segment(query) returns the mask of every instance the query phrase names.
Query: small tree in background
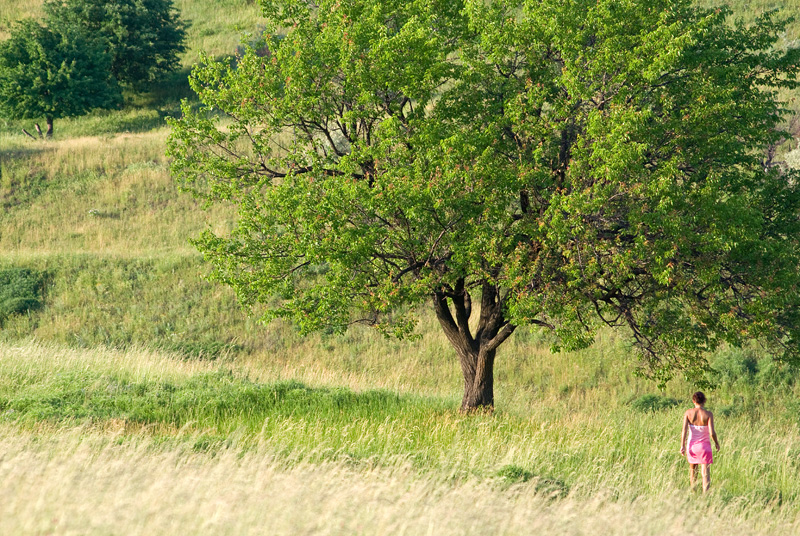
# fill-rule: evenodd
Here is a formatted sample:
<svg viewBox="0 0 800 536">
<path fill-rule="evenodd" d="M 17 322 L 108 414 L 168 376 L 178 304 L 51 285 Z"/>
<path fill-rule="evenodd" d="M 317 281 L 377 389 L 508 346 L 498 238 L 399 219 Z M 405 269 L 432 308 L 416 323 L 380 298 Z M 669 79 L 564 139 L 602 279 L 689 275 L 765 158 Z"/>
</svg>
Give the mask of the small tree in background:
<svg viewBox="0 0 800 536">
<path fill-rule="evenodd" d="M 110 71 L 120 83 L 136 88 L 144 87 L 162 75 L 175 69 L 179 64 L 179 56 L 185 49 L 185 25 L 180 19 L 171 0 L 49 0 L 43 5 L 49 21 L 82 28 L 92 36 L 102 39 L 111 57 Z"/>
<path fill-rule="evenodd" d="M 32 20 L 19 22 L 12 30 L 10 38 L 0 44 L 0 115 L 13 119 L 33 119 L 44 117 L 47 125 L 46 138 L 53 135 L 53 123 L 55 119 L 82 115 L 96 108 L 114 108 L 122 103 L 120 87 L 110 71 L 111 57 L 105 50 L 104 43 L 69 25 L 56 25 L 45 27 Z"/>
<path fill-rule="evenodd" d="M 429 303 L 458 356 L 464 379 L 463 410 L 493 406 L 493 367 L 498 348 L 521 324 L 551 328 L 563 349 L 589 346 L 599 325 L 625 329 L 642 359 L 642 370 L 663 384 L 677 371 L 698 377 L 707 365 L 703 355 L 724 343 L 738 345 L 759 338 L 786 360 L 798 359 L 800 336 L 800 176 L 762 163 L 765 150 L 781 138 L 782 104 L 776 100 L 777 88 L 797 88 L 798 49 L 772 49 L 785 24 L 766 15 L 748 29 L 728 24 L 727 10 L 697 10 L 689 0 L 523 0 L 516 2 L 417 0 L 285 0 L 263 3 L 272 31 L 290 29 L 284 39 L 272 38 L 268 60 L 248 51 L 237 65 L 208 61 L 194 70 L 192 83 L 205 107 L 196 111 L 186 104 L 169 141 L 174 173 L 183 186 L 209 202 L 232 203 L 239 207 L 238 227 L 228 236 L 206 231 L 195 243 L 214 265 L 216 277 L 234 288 L 242 304 L 268 307 L 264 320 L 282 316 L 298 323 L 304 331 L 323 328 L 342 330 L 359 321 L 403 337 L 413 329 L 415 304 Z"/>
</svg>

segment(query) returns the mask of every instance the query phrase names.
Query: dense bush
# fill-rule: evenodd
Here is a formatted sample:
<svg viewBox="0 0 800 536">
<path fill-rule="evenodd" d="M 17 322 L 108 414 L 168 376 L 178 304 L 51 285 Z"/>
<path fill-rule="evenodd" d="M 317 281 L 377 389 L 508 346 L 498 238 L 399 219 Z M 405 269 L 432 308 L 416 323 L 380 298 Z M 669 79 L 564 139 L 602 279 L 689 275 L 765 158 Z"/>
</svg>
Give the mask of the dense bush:
<svg viewBox="0 0 800 536">
<path fill-rule="evenodd" d="M 112 57 L 104 47 L 103 42 L 80 26 L 63 24 L 58 21 L 49 21 L 45 27 L 32 19 L 18 22 L 12 29 L 10 38 L 0 43 L 0 117 L 11 119 L 33 119 L 44 117 L 47 125 L 46 136 L 51 137 L 53 133 L 53 123 L 55 119 L 80 116 L 99 108 L 110 109 L 122 104 L 122 95 L 118 82 L 110 73 Z"/>
<path fill-rule="evenodd" d="M 770 354 L 761 350 L 754 342 L 749 346 L 742 348 L 727 347 L 721 350 L 710 360 L 711 370 L 707 376 L 711 383 L 723 387 L 734 387 L 738 392 L 747 387 L 761 388 L 780 387 L 787 387 L 793 385 L 799 369 L 795 366 L 775 360 Z"/>
<path fill-rule="evenodd" d="M 186 25 L 180 18 L 171 0 L 49 0 L 43 5 L 48 19 L 53 24 L 79 27 L 101 40 L 111 59 L 110 74 L 124 86 L 143 87 L 177 68 L 179 64 L 179 55 L 185 51 Z"/>
<path fill-rule="evenodd" d="M 650 412 L 659 411 L 672 408 L 680 404 L 682 402 L 678 399 L 652 394 L 647 394 L 635 399 L 631 403 L 631 407 L 635 410 L 642 412 Z"/>
<path fill-rule="evenodd" d="M 44 273 L 25 268 L 12 267 L 0 269 L 0 324 L 10 316 L 39 308 L 42 304 L 45 278 Z"/>
</svg>

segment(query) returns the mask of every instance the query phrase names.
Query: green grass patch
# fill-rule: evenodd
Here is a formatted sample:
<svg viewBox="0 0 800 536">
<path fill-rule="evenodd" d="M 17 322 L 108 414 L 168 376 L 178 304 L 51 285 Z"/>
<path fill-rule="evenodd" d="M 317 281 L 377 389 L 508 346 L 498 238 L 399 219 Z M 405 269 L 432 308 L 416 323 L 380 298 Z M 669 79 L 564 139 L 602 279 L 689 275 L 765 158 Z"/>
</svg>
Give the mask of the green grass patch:
<svg viewBox="0 0 800 536">
<path fill-rule="evenodd" d="M 0 258 L 0 302 L 15 308 L 37 306 L 37 315 L 9 315 L 0 334 L 0 340 L 16 340 L 33 337 L 84 348 L 100 345 L 116 347 L 143 345 L 164 349 L 189 359 L 215 359 L 253 349 L 260 335 L 235 302 L 232 292 L 203 280 L 203 261 L 196 255 L 186 256 L 174 255 L 150 258 L 124 258 L 64 254 L 6 261 Z M 41 276 L 48 273 L 48 302 L 41 302 Z M 3 273 L 9 284 L 4 285 Z M 4 318 L 0 308 L 0 321 Z"/>
<path fill-rule="evenodd" d="M 501 483 L 507 486 L 514 484 L 525 483 L 533 481 L 533 490 L 538 493 L 553 499 L 566 497 L 569 492 L 569 486 L 562 481 L 554 478 L 540 476 L 519 466 L 511 464 L 501 467 L 496 474 Z"/>
<path fill-rule="evenodd" d="M 177 429 L 209 432 L 220 436 L 243 430 L 250 434 L 261 431 L 267 419 L 305 419 L 312 418 L 340 424 L 346 419 L 366 419 L 380 421 L 414 405 L 413 401 L 385 391 L 354 392 L 344 388 L 313 388 L 296 381 L 285 381 L 266 384 L 256 383 L 227 371 L 219 371 L 194 375 L 179 381 L 136 381 L 117 375 L 98 374 L 91 371 L 70 371 L 56 376 L 45 384 L 30 384 L 18 390 L 9 390 L 0 397 L 0 410 L 4 420 L 27 424 L 45 421 L 58 422 L 121 420 L 138 424 L 161 424 Z"/>
</svg>

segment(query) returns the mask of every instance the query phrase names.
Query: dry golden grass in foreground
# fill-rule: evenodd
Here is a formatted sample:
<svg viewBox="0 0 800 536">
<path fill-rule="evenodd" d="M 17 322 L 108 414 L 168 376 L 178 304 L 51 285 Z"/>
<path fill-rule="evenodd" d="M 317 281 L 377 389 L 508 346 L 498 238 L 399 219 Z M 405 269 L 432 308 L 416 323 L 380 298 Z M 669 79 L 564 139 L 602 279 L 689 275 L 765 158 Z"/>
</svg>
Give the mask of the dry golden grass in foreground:
<svg viewBox="0 0 800 536">
<path fill-rule="evenodd" d="M 255 449 L 243 454 L 235 450 L 222 451 L 213 456 L 184 449 L 161 449 L 144 435 L 116 443 L 112 435 L 71 428 L 20 435 L 17 429 L 1 427 L 0 436 L 0 534 L 123 534 L 127 535 L 190 534 L 240 535 L 249 534 L 348 534 L 416 534 L 461 535 L 475 534 L 658 535 L 709 534 L 765 535 L 798 534 L 800 519 L 784 512 L 750 511 L 745 519 L 733 505 L 724 508 L 699 496 L 690 499 L 683 491 L 665 490 L 658 496 L 626 502 L 611 502 L 599 497 L 583 500 L 570 497 L 554 500 L 535 493 L 531 484 L 502 487 L 493 482 L 447 481 L 421 477 L 403 466 L 355 471 L 342 464 L 286 465 Z"/>
</svg>

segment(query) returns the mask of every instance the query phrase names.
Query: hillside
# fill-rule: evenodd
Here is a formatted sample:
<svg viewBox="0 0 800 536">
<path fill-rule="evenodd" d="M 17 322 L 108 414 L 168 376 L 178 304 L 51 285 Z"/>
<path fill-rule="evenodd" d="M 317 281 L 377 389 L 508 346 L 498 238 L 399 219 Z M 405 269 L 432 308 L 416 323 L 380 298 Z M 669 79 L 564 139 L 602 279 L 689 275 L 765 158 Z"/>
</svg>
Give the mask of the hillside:
<svg viewBox="0 0 800 536">
<path fill-rule="evenodd" d="M 219 208 L 205 213 L 191 197 L 179 193 L 167 171 L 164 149 L 168 131 L 164 118 L 178 113 L 178 99 L 191 95 L 184 78 L 202 49 L 217 56 L 233 53 L 242 32 L 258 27 L 258 6 L 247 0 L 217 2 L 180 0 L 175 5 L 191 23 L 183 70 L 150 94 L 130 99 L 125 109 L 58 121 L 56 140 L 34 144 L 21 134 L 22 122 L 0 121 L 0 252 L 0 266 L 29 266 L 48 274 L 48 293 L 43 309 L 31 315 L 9 319 L 0 333 L 0 341 L 27 337 L 86 346 L 144 344 L 215 357 L 223 352 L 253 356 L 272 352 L 273 330 L 283 339 L 293 330 L 285 326 L 259 327 L 240 312 L 228 290 L 202 280 L 208 270 L 188 241 L 205 227 L 230 225 L 234 214 Z M 29 0 L 4 7 L 0 14 L 0 28 L 8 26 L 10 20 L 38 12 L 40 0 Z M 800 2 L 732 3 L 745 19 L 781 3 L 789 14 L 800 11 Z"/>
<path fill-rule="evenodd" d="M 258 29 L 258 5 L 251 0 L 176 0 L 175 5 L 191 24 L 182 71 L 146 96 L 129 97 L 125 109 L 58 121 L 53 141 L 32 141 L 20 133 L 26 123 L 0 120 L 0 274 L 31 270 L 44 284 L 41 306 L 23 314 L 0 315 L 0 448 L 11 462 L 0 465 L 0 493 L 17 498 L 0 506 L 0 534 L 73 533 L 89 526 L 92 533 L 252 533 L 272 521 L 278 534 L 290 534 L 293 520 L 319 516 L 319 525 L 308 522 L 308 533 L 356 534 L 434 531 L 438 533 L 529 533 L 532 527 L 582 535 L 604 526 L 610 534 L 685 534 L 693 530 L 684 513 L 698 504 L 684 493 L 685 463 L 678 455 L 680 417 L 693 387 L 678 377 L 662 392 L 639 376 L 626 341 L 606 331 L 588 351 L 552 354 L 547 333 L 520 328 L 501 350 L 496 369 L 496 415 L 467 418 L 456 414 L 463 381 L 453 352 L 432 315 L 423 315 L 417 339 L 395 342 L 363 327 L 342 335 L 316 334 L 305 338 L 285 322 L 264 325 L 242 312 L 229 289 L 204 279 L 209 269 L 188 240 L 208 226 L 219 230 L 231 225 L 235 212 L 223 207 L 204 212 L 197 201 L 176 189 L 165 158 L 166 118 L 177 113 L 179 98 L 192 97 L 185 79 L 201 50 L 218 57 L 233 53 L 243 31 Z M 720 491 L 706 500 L 711 527 L 748 534 L 794 534 L 800 527 L 800 425 L 796 371 L 778 366 L 756 348 L 723 350 L 711 358 L 718 388 L 710 393 L 724 447 L 713 483 Z M 746 21 L 773 6 L 800 15 L 800 0 L 729 2 Z M 12 21 L 39 12 L 40 0 L 0 4 L 0 39 Z M 457 519 L 454 509 L 467 509 L 480 500 L 486 503 L 469 519 Z M 278 498 L 265 510 L 253 491 Z M 800 21 L 794 22 L 785 39 L 800 39 Z M 642 513 L 625 532 L 632 507 Z M 354 508 L 353 501 L 372 505 L 369 514 Z M 172 523 L 162 507 L 176 514 Z"/>
<path fill-rule="evenodd" d="M 47 280 L 43 307 L 29 314 L 13 316 L 3 321 L 0 340 L 9 342 L 31 338 L 78 347 L 143 345 L 167 350 L 191 359 L 228 359 L 276 368 L 324 370 L 331 374 L 355 373 L 372 384 L 455 394 L 459 391 L 459 380 L 450 349 L 433 320 L 427 317 L 420 326 L 421 340 L 403 343 L 388 341 L 364 329 L 341 337 L 318 335 L 301 340 L 293 328 L 280 322 L 264 327 L 242 313 L 228 289 L 203 280 L 208 268 L 188 241 L 209 224 L 218 229 L 231 223 L 234 214 L 219 207 L 207 213 L 190 196 L 179 193 L 168 172 L 163 148 L 168 131 L 163 118 L 177 112 L 177 98 L 187 93 L 183 72 L 177 74 L 171 85 L 130 103 L 124 110 L 59 121 L 56 140 L 33 143 L 20 134 L 20 122 L 0 122 L 0 252 L 0 268 L 32 268 Z M 257 25 L 257 7 L 247 0 L 224 2 L 176 2 L 184 17 L 192 21 L 184 63 L 187 69 L 202 49 L 221 56 L 235 49 L 241 30 Z M 518 383 L 508 389 L 573 389 L 572 380 L 559 380 L 562 385 L 549 385 L 544 374 L 525 364 L 531 354 L 548 354 L 539 334 L 518 333 L 499 361 L 499 404 L 503 404 L 504 377 Z M 623 400 L 654 387 L 634 377 L 634 367 L 625 359 Z M 5 18 L 36 12 L 38 1 L 18 3 L 2 12 Z M 554 370 L 548 374 L 570 378 L 574 373 Z M 592 376 L 593 371 L 576 371 L 575 377 Z M 768 9 L 772 4 L 762 1 L 755 10 Z M 615 353 L 624 354 L 622 346 Z"/>
</svg>

